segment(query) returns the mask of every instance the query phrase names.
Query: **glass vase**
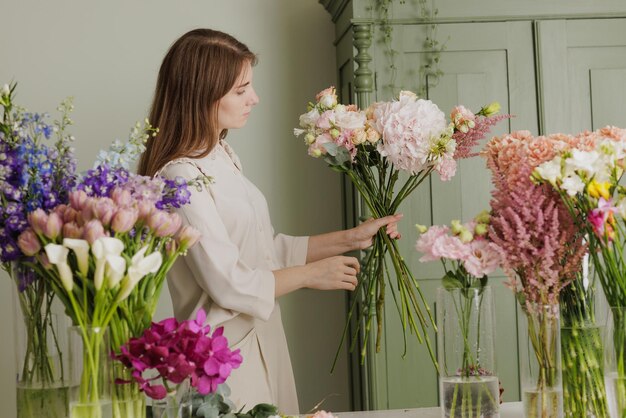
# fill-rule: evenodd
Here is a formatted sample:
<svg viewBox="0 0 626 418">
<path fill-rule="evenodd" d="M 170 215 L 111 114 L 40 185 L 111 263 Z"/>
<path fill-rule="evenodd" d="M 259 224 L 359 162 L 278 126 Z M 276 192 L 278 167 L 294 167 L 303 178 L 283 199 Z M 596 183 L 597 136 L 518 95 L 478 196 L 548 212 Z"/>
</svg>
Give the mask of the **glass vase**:
<svg viewBox="0 0 626 418">
<path fill-rule="evenodd" d="M 156 400 L 152 400 L 151 409 L 152 418 L 192 418 L 192 401 L 188 383 L 186 380 L 174 391 L 168 393 L 164 399 Z"/>
<path fill-rule="evenodd" d="M 438 357 L 440 376 L 440 403 L 443 417 L 460 418 L 476 418 L 499 417 L 500 393 L 495 361 L 495 332 L 494 309 L 491 288 L 487 286 L 482 288 L 438 288 L 437 295 Z"/>
<path fill-rule="evenodd" d="M 11 267 L 11 276 L 15 283 L 13 294 L 14 332 L 14 344 L 17 368 L 16 383 L 17 418 L 64 418 L 68 416 L 69 389 L 68 371 L 66 365 L 68 346 L 66 331 L 70 321 L 56 301 L 53 291 L 48 286 L 46 281 L 42 279 L 31 269 L 23 264 L 13 263 Z"/>
<path fill-rule="evenodd" d="M 524 416 L 528 418 L 561 418 L 563 414 L 563 404 L 560 339 L 560 313 L 558 304 L 546 305 L 528 303 L 522 307 L 526 318 L 527 332 L 527 340 L 522 345 L 520 352 L 521 365 L 520 370 L 522 397 Z"/>
<path fill-rule="evenodd" d="M 112 388 L 112 408 L 113 418 L 146 418 L 146 402 L 144 393 L 140 391 L 138 384 L 133 381 L 131 374 L 131 370 L 127 368 L 120 362 L 114 361 L 112 365 L 112 381 L 114 382 Z M 115 384 L 120 380 L 124 382 L 129 382 L 131 383 Z"/>
<path fill-rule="evenodd" d="M 596 305 L 595 282 L 589 263 L 587 254 L 583 259 L 583 267 L 575 279 L 560 292 L 562 369 L 563 385 L 564 417 L 569 418 L 591 417 L 598 418 L 608 418 L 608 411 L 604 379 L 604 347 L 603 342 L 604 326 L 599 324 L 596 317 Z"/>
<path fill-rule="evenodd" d="M 605 382 L 610 414 L 611 418 L 621 418 L 626 417 L 626 307 L 611 307 L 606 329 L 605 350 Z"/>
<path fill-rule="evenodd" d="M 69 332 L 71 377 L 77 383 L 71 392 L 70 403 L 70 418 L 112 418 L 112 405 L 110 393 L 111 378 L 108 335 L 106 328 L 85 326 L 72 326 Z"/>
</svg>

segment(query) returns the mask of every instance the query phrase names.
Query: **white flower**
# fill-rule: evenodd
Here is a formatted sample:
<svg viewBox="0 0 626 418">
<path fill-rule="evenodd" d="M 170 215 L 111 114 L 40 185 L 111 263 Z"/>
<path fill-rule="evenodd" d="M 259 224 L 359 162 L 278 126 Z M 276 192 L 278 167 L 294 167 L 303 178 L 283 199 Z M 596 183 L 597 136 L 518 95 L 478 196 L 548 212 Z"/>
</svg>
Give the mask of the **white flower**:
<svg viewBox="0 0 626 418">
<path fill-rule="evenodd" d="M 328 94 L 323 96 L 322 96 L 319 102 L 320 105 L 325 108 L 332 108 L 337 105 L 337 96 L 333 94 Z"/>
<path fill-rule="evenodd" d="M 553 160 L 540 164 L 535 170 L 535 171 L 539 177 L 550 182 L 553 186 L 561 176 L 561 157 L 557 156 Z"/>
<path fill-rule="evenodd" d="M 565 169 L 566 173 L 579 172 L 584 172 L 590 179 L 596 173 L 597 169 L 596 162 L 600 157 L 597 151 L 582 151 L 575 149 L 572 152 L 572 156 L 565 160 Z"/>
<path fill-rule="evenodd" d="M 96 240 L 93 244 L 91 249 L 92 253 L 96 259 L 96 266 L 94 274 L 94 285 L 96 290 L 100 290 L 104 281 L 106 261 L 108 255 L 119 256 L 124 249 L 124 245 L 122 241 L 116 238 L 108 237 L 103 237 Z"/>
<path fill-rule="evenodd" d="M 316 124 L 320 116 L 320 114 L 317 108 L 313 108 L 307 113 L 301 115 L 299 119 L 300 125 L 303 128 L 313 128 Z"/>
<path fill-rule="evenodd" d="M 624 219 L 626 219 L 626 198 L 622 197 L 621 197 L 616 205 L 617 210 L 620 216 Z"/>
<path fill-rule="evenodd" d="M 10 88 L 8 84 L 4 84 L 2 87 L 1 94 L 3 96 L 9 96 L 10 94 Z"/>
<path fill-rule="evenodd" d="M 405 98 L 411 100 L 411 101 L 415 101 L 418 100 L 418 97 L 414 92 L 401 90 L 399 94 L 399 99 Z"/>
<path fill-rule="evenodd" d="M 307 131 L 304 129 L 294 128 L 294 130 L 293 131 L 295 136 L 298 137 L 303 134 L 303 133 Z"/>
<path fill-rule="evenodd" d="M 144 255 L 149 247 L 145 246 L 131 258 L 131 266 L 128 268 L 127 275 L 123 278 L 120 292 L 117 297 L 118 301 L 126 299 L 130 294 L 138 282 L 146 275 L 150 273 L 154 273 L 158 271 L 162 263 L 162 256 L 160 252 L 154 252 L 147 256 Z"/>
<path fill-rule="evenodd" d="M 348 129 L 352 130 L 357 129 L 365 129 L 366 117 L 363 112 L 352 112 L 336 112 L 335 117 L 335 125 L 343 129 Z"/>
<path fill-rule="evenodd" d="M 90 247 L 88 241 L 80 239 L 64 238 L 63 241 L 63 246 L 71 250 L 75 253 L 77 260 L 78 267 L 81 274 L 84 276 L 88 273 L 89 261 L 89 251 Z"/>
<path fill-rule="evenodd" d="M 106 256 L 106 275 L 108 279 L 108 283 L 107 284 L 110 289 L 115 287 L 122 279 L 126 270 L 126 260 L 121 256 L 111 255 Z"/>
<path fill-rule="evenodd" d="M 44 246 L 48 260 L 51 264 L 56 265 L 63 287 L 67 292 L 71 292 L 73 287 L 73 273 L 67 262 L 67 257 L 69 253 L 69 249 L 61 245 L 51 243 Z"/>
<path fill-rule="evenodd" d="M 574 196 L 578 193 L 584 191 L 585 185 L 583 181 L 576 175 L 572 175 L 564 178 L 562 183 L 561 188 L 566 191 L 569 196 Z"/>
</svg>

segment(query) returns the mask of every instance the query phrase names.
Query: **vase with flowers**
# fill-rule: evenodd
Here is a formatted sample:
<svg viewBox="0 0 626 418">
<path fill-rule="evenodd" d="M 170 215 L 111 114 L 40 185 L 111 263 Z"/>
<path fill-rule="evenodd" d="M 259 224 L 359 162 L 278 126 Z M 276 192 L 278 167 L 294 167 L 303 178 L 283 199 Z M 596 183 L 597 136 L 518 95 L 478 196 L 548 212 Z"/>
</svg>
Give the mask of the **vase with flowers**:
<svg viewBox="0 0 626 418">
<path fill-rule="evenodd" d="M 418 225 L 421 235 L 416 244 L 417 251 L 424 254 L 419 260 L 423 262 L 438 260 L 442 262 L 445 274 L 442 279 L 442 287 L 437 289 L 438 360 L 440 377 L 440 403 L 443 417 L 476 418 L 497 416 L 499 412 L 500 390 L 495 361 L 495 321 L 493 300 L 487 276 L 498 268 L 502 262 L 499 248 L 487 238 L 489 214 L 485 212 L 464 225 L 457 221 L 452 221 L 451 226 L 433 226 L 429 228 Z"/>
<path fill-rule="evenodd" d="M 608 126 L 593 132 L 583 132 L 576 136 L 575 146 L 560 153 L 536 168 L 533 175 L 536 180 L 552 188 L 561 198 L 564 204 L 577 221 L 577 226 L 585 233 L 594 270 L 603 289 L 610 308 L 610 321 L 607 327 L 608 337 L 605 346 L 605 380 L 610 416 L 620 417 L 626 415 L 626 264 L 623 251 L 626 243 L 626 188 L 619 183 L 624 171 L 623 161 L 626 156 L 626 129 Z"/>
<path fill-rule="evenodd" d="M 475 113 L 459 105 L 451 112 L 451 122 L 446 121 L 446 115 L 431 101 L 419 98 L 411 91 L 401 91 L 397 100 L 376 103 L 363 111 L 352 105 L 339 104 L 334 86 L 317 94 L 315 103 L 309 103 L 308 112 L 300 116 L 300 127 L 293 131 L 298 136 L 303 135 L 311 157 L 322 158 L 333 170 L 345 174 L 355 186 L 371 215 L 376 218 L 395 214 L 402 202 L 435 171 L 445 181 L 451 179 L 456 171 L 457 160 L 471 156 L 473 147 L 488 133 L 491 127 L 509 115 L 495 115 L 500 107 L 496 102 Z M 391 286 L 404 331 L 408 329 L 415 334 L 419 342 L 427 345 L 432 361 L 436 364 L 435 354 L 427 334 L 430 325 L 436 328 L 433 316 L 413 275 L 399 251 L 397 243 L 382 230 L 373 237 L 373 242 L 365 257 L 356 295 L 351 305 L 340 346 L 345 338 L 353 314 L 357 316 L 351 341 L 357 341 L 359 332 L 363 331 L 361 358 L 365 357 L 369 333 L 375 334 L 376 351 L 380 351 L 386 286 Z"/>
<path fill-rule="evenodd" d="M 111 415 L 113 408 L 107 387 L 110 382 L 110 370 L 104 369 L 112 344 L 107 342 L 106 331 L 137 286 L 161 283 L 166 273 L 178 256 L 185 253 L 198 237 L 197 230 L 182 227 L 177 215 L 168 211 L 173 205 L 186 203 L 184 190 L 191 185 L 200 186 L 200 179 L 170 187 L 158 179 L 145 178 L 133 174 L 123 167 L 110 168 L 105 161 L 79 179 L 76 188 L 70 192 L 68 204 L 57 205 L 49 210 L 38 209 L 28 214 L 28 227 L 19 236 L 20 249 L 33 260 L 28 264 L 47 281 L 71 318 L 82 345 L 75 363 L 81 364 L 77 387 L 70 402 L 70 417 L 75 418 L 83 417 L 98 418 Z M 117 335 L 110 329 L 108 339 Z M 149 126 L 141 132 L 151 131 Z"/>
<path fill-rule="evenodd" d="M 68 379 L 66 363 L 67 351 L 66 327 L 68 321 L 57 301 L 53 290 L 37 271 L 27 265 L 32 259 L 19 248 L 19 236 L 28 227 L 27 214 L 36 209 L 50 209 L 58 204 L 67 202 L 68 192 L 75 183 L 75 161 L 71 148 L 72 136 L 65 131 L 72 122 L 69 116 L 73 108 L 71 100 L 67 99 L 58 106 L 61 118 L 50 123 L 48 114 L 31 113 L 15 103 L 16 83 L 2 85 L 0 92 L 0 199 L 2 203 L 0 211 L 0 264 L 15 284 L 14 290 L 15 352 L 17 360 L 17 418 L 61 418 L 67 416 Z"/>
<path fill-rule="evenodd" d="M 561 135 L 534 137 L 527 131 L 519 131 L 490 140 L 484 152 L 494 185 L 491 202 L 490 239 L 501 248 L 504 258 L 503 268 L 510 279 L 508 285 L 514 291 L 521 310 L 526 318 L 527 341 L 520 346 L 520 368 L 522 395 L 525 417 L 562 417 L 563 402 L 561 377 L 559 296 L 562 289 L 576 279 L 586 248 L 582 234 L 558 195 L 547 186 L 535 184 L 531 179 L 531 174 L 535 167 L 551 158 L 568 145 L 568 137 Z"/>
<path fill-rule="evenodd" d="M 243 360 L 238 350 L 231 351 L 228 346 L 228 341 L 223 335 L 223 327 L 217 328 L 211 334 L 211 327 L 204 324 L 207 314 L 200 308 L 195 319 L 179 322 L 171 318 L 153 324 L 139 337 L 132 338 L 120 348 L 120 354 L 114 358 L 131 370 L 132 381 L 136 382 L 144 393 L 153 400 L 152 407 L 152 417 L 157 418 L 191 418 L 192 407 L 189 388 L 194 388 L 201 396 L 216 392 L 219 385 L 225 382 L 233 369 L 238 368 Z M 123 385 L 132 382 L 119 380 L 116 384 Z"/>
</svg>

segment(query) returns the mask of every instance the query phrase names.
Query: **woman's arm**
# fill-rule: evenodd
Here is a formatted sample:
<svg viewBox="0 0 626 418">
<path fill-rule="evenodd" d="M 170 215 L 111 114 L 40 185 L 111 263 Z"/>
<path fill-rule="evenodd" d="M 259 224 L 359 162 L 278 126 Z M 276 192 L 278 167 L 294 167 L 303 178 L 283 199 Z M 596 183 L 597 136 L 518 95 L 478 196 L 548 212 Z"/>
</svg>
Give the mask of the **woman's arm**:
<svg viewBox="0 0 626 418">
<path fill-rule="evenodd" d="M 322 290 L 354 290 L 357 284 L 357 280 L 356 276 L 361 268 L 358 261 L 355 257 L 337 256 L 333 256 L 318 261 L 307 263 L 306 265 L 291 267 L 273 271 L 275 279 L 275 297 L 279 297 L 286 294 L 302 288 L 308 288 Z"/>
<path fill-rule="evenodd" d="M 397 230 L 397 222 L 402 218 L 402 214 L 396 214 L 377 219 L 369 219 L 363 223 L 354 228 L 309 237 L 306 262 L 309 263 L 325 259 L 326 258 L 346 253 L 350 251 L 365 249 L 372 245 L 372 238 L 381 228 L 386 226 L 386 233 L 393 239 L 400 238 L 400 234 Z"/>
</svg>

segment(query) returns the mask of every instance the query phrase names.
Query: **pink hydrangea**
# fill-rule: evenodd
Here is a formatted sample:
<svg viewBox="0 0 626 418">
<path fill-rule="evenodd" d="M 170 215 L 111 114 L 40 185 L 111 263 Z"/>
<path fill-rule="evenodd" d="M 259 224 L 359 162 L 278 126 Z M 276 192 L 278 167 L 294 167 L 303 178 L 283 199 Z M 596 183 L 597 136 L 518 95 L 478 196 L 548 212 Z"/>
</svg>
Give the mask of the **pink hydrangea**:
<svg viewBox="0 0 626 418">
<path fill-rule="evenodd" d="M 436 163 L 442 157 L 433 146 L 433 140 L 445 136 L 448 126 L 445 115 L 435 104 L 428 100 L 415 99 L 414 95 L 406 94 L 400 96 L 399 100 L 380 103 L 374 108 L 373 115 L 376 130 L 381 133 L 383 139 L 378 146 L 378 151 L 382 156 L 386 157 L 398 168 L 413 174 L 418 173 Z"/>
</svg>

